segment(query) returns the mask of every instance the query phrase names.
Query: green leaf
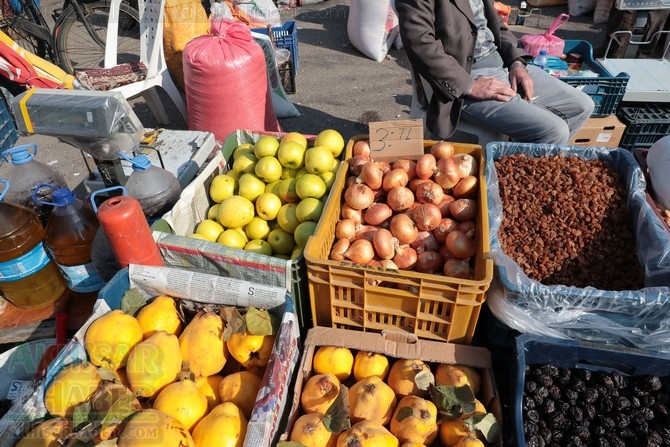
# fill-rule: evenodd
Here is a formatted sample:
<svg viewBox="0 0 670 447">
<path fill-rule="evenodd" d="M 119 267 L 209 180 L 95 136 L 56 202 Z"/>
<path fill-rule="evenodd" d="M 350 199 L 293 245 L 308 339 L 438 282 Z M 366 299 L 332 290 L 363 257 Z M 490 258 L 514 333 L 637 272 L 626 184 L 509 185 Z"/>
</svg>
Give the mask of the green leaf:
<svg viewBox="0 0 670 447">
<path fill-rule="evenodd" d="M 90 422 L 90 416 L 94 415 L 91 402 L 87 401 L 75 407 L 72 417 L 74 427 L 77 428 L 86 425 Z"/>
<path fill-rule="evenodd" d="M 424 390 L 429 390 L 430 385 L 434 385 L 435 381 L 434 376 L 431 371 L 427 370 L 423 370 L 416 374 L 414 379 L 415 383 L 419 389 Z"/>
<path fill-rule="evenodd" d="M 460 417 L 461 414 L 474 412 L 476 408 L 475 403 L 475 397 L 471 389 L 468 385 L 456 387 L 437 385 L 430 385 L 429 390 L 430 398 L 437 408 L 439 413 L 443 414 L 450 418 Z"/>
<path fill-rule="evenodd" d="M 351 422 L 349 417 L 348 388 L 344 385 L 340 385 L 340 390 L 338 396 L 331 406 L 327 410 L 323 420 L 324 425 L 331 433 L 339 433 L 351 427 Z"/>
<path fill-rule="evenodd" d="M 121 309 L 130 315 L 135 315 L 137 311 L 141 308 L 146 304 L 146 300 L 144 296 L 135 288 L 130 288 L 123 296 L 121 302 Z"/>
<path fill-rule="evenodd" d="M 113 404 L 105 415 L 101 422 L 103 430 L 111 425 L 122 421 L 138 411 L 136 396 L 132 393 L 129 392 L 121 394 L 117 400 Z"/>
<path fill-rule="evenodd" d="M 250 306 L 245 315 L 245 319 L 247 331 L 252 335 L 272 335 L 277 333 L 279 321 L 266 309 L 261 309 L 251 306 Z"/>
<path fill-rule="evenodd" d="M 117 375 L 112 369 L 103 367 L 99 367 L 98 372 L 101 378 L 104 382 L 119 382 L 119 379 Z"/>
<path fill-rule="evenodd" d="M 236 307 L 232 306 L 220 307 L 220 314 L 226 325 L 224 330 L 223 337 L 224 341 L 229 339 L 233 333 L 245 334 L 246 330 L 246 323 L 245 318 L 241 315 Z"/>
<path fill-rule="evenodd" d="M 493 443 L 497 441 L 501 435 L 501 426 L 493 414 L 488 413 L 484 415 L 475 415 L 465 420 L 467 423 L 471 423 L 476 431 L 482 434 L 488 443 Z"/>
<path fill-rule="evenodd" d="M 414 411 L 413 411 L 412 407 L 401 407 L 396 410 L 396 414 L 395 419 L 399 422 L 403 422 L 406 418 L 411 417 L 414 415 Z"/>
</svg>

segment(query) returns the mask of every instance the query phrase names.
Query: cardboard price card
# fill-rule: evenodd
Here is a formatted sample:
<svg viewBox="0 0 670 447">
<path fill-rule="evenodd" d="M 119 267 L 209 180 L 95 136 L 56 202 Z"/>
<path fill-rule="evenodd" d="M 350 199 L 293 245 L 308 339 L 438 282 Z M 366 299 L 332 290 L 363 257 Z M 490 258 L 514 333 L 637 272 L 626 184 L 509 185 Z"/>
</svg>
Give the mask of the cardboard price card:
<svg viewBox="0 0 670 447">
<path fill-rule="evenodd" d="M 424 133 L 422 120 L 417 119 L 415 120 L 404 120 L 373 122 L 369 123 L 369 142 L 371 154 L 371 158 L 378 160 L 394 160 L 400 158 L 408 158 L 415 159 L 424 154 L 424 148 L 423 141 Z"/>
</svg>

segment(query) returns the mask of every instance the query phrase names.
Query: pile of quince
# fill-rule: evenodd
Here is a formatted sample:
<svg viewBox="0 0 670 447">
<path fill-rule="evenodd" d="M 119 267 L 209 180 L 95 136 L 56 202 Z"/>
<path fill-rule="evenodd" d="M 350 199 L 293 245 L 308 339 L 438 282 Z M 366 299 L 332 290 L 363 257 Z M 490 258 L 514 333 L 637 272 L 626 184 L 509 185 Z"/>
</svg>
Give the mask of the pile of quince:
<svg viewBox="0 0 670 447">
<path fill-rule="evenodd" d="M 234 151 L 226 172 L 216 175 L 210 183 L 208 193 L 212 204 L 208 210 L 206 219 L 200 222 L 191 236 L 223 244 L 230 247 L 288 259 L 295 259 L 300 255 L 307 240 L 314 232 L 333 184 L 345 143 L 341 133 L 331 129 L 320 131 L 311 146 L 305 136 L 297 132 L 289 132 L 280 138 L 270 135 L 261 136 L 254 144 L 248 143 L 239 145 Z"/>
<path fill-rule="evenodd" d="M 130 311 L 112 310 L 93 321 L 86 331 L 84 342 L 87 360 L 66 366 L 60 370 L 44 392 L 44 403 L 49 415 L 23 437 L 17 446 L 75 446 L 94 445 L 128 447 L 149 445 L 183 447 L 243 446 L 248 423 L 274 343 L 277 325 L 276 318 L 263 309 L 247 308 L 243 314 L 235 307 L 203 308 L 163 295 L 154 298 L 134 313 L 132 304 L 123 307 Z M 124 297 L 124 303 L 133 303 L 132 288 Z"/>
<path fill-rule="evenodd" d="M 413 447 L 428 446 L 461 447 L 482 447 L 493 444 L 500 437 L 500 425 L 493 414 L 489 413 L 478 397 L 482 378 L 480 371 L 472 367 L 448 364 L 430 364 L 418 359 L 394 359 L 377 352 L 353 351 L 345 347 L 319 346 L 313 356 L 312 375 L 304 382 L 300 397 L 301 414 L 291 428 L 288 442 L 282 446 L 327 447 Z"/>
</svg>

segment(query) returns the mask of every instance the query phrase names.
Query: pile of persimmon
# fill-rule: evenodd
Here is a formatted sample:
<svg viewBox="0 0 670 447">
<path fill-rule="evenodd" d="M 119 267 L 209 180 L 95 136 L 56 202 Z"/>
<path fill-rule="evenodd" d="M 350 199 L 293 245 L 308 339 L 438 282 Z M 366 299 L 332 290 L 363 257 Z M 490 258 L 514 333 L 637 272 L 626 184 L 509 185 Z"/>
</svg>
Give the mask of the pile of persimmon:
<svg viewBox="0 0 670 447">
<path fill-rule="evenodd" d="M 443 140 L 433 145 L 428 152 L 416 160 L 400 159 L 391 163 L 370 158 L 370 148 L 367 140 L 359 140 L 354 144 L 353 155 L 348 161 L 349 166 L 348 175 L 342 196 L 341 211 L 335 230 L 335 239 L 329 259 L 391 269 L 408 270 L 431 274 L 442 273 L 446 276 L 473 280 L 472 258 L 476 253 L 476 218 L 478 207 L 476 199 L 479 185 L 477 160 L 470 154 L 454 153 L 454 145 Z"/>
<path fill-rule="evenodd" d="M 481 392 L 482 372 L 473 367 L 441 363 L 435 364 L 416 359 L 393 358 L 377 352 L 353 351 L 345 347 L 321 346 L 314 352 L 311 375 L 303 382 L 300 394 L 300 415 L 291 427 L 289 442 L 306 447 L 344 447 L 355 446 L 368 447 L 429 446 L 456 447 L 484 447 L 494 443 L 500 438 L 500 425 L 494 415 L 489 413 L 478 397 L 484 397 Z"/>
</svg>

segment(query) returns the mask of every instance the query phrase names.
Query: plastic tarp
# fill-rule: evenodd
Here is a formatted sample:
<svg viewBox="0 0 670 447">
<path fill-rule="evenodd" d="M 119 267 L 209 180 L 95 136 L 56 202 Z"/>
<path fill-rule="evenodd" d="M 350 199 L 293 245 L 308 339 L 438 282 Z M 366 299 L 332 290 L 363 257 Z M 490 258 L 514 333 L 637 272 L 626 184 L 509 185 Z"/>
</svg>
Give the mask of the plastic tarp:
<svg viewBox="0 0 670 447">
<path fill-rule="evenodd" d="M 670 352 L 670 245 L 670 235 L 645 199 L 646 183 L 641 169 L 630 152 L 620 149 L 516 143 L 493 142 L 488 144 L 486 150 L 486 168 L 491 248 L 491 256 L 495 264 L 495 279 L 488 293 L 487 302 L 493 314 L 502 322 L 519 332 L 612 344 L 621 344 Z M 498 235 L 504 214 L 494 161 L 502 157 L 519 153 L 537 157 L 547 155 L 578 156 L 588 160 L 599 159 L 610 163 L 626 182 L 627 202 L 637 243 L 638 258 L 645 271 L 646 288 L 634 291 L 613 291 L 557 285 L 547 286 L 529 278 L 520 266 L 502 251 Z"/>
</svg>

